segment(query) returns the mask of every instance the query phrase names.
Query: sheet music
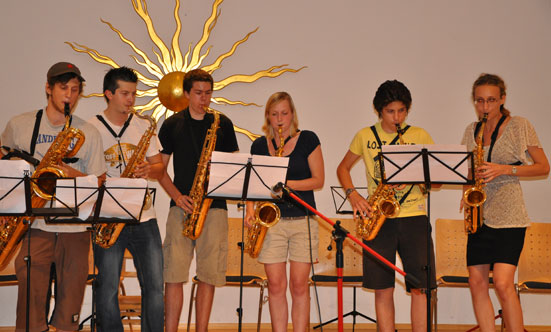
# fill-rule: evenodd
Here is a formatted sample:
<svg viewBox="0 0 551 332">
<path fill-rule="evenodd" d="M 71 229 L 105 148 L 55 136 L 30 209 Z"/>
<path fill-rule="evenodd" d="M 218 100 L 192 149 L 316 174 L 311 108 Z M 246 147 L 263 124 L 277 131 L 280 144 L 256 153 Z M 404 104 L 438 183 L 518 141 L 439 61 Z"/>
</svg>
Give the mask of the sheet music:
<svg viewBox="0 0 551 332">
<path fill-rule="evenodd" d="M 241 199 L 243 192 L 243 188 L 245 177 L 246 165 L 250 159 L 253 166 L 256 171 L 251 171 L 247 197 L 251 199 L 272 199 L 270 188 L 280 182 L 285 181 L 289 157 L 278 157 L 254 155 L 243 153 L 227 153 L 214 151 L 211 157 L 211 161 L 208 190 L 209 196 Z M 262 181 L 267 185 L 265 186 Z"/>
<path fill-rule="evenodd" d="M 451 182 L 464 183 L 466 180 L 459 175 L 463 175 L 466 179 L 468 175 L 468 163 L 464 158 L 468 148 L 464 145 L 442 145 L 435 144 L 431 145 L 386 145 L 382 146 L 382 153 L 390 153 L 385 158 L 384 165 L 386 176 L 389 180 L 388 183 L 419 183 L 424 182 L 423 160 L 419 154 L 424 147 L 430 152 L 429 158 L 430 178 L 431 182 Z M 456 171 L 449 170 L 448 166 Z"/>
<path fill-rule="evenodd" d="M 4 197 L 0 201 L 0 210 L 3 213 L 15 213 L 19 214 L 26 212 L 24 183 L 22 180 L 26 173 L 30 175 L 30 166 L 25 160 L 0 160 L 0 198 Z M 16 179 L 9 179 L 4 177 L 12 177 Z M 12 191 L 8 194 L 11 189 Z"/>
<path fill-rule="evenodd" d="M 78 177 L 74 179 L 57 179 L 56 196 L 57 199 L 54 204 L 54 207 L 59 208 L 66 207 L 61 202 L 65 203 L 71 208 L 75 208 L 75 190 L 76 192 L 77 205 L 79 205 L 79 212 L 78 219 L 85 220 L 90 216 L 97 199 L 98 179 L 94 174 L 82 177 Z M 60 216 L 60 220 L 65 219 Z"/>
<path fill-rule="evenodd" d="M 140 178 L 107 178 L 105 185 L 106 189 L 103 199 L 100 215 L 100 217 L 109 218 L 114 218 L 129 219 L 133 217 L 139 220 L 141 210 L 146 192 L 147 184 L 147 180 Z M 120 203 L 128 212 L 124 211 L 119 205 Z M 110 196 L 107 192 L 111 194 Z"/>
</svg>

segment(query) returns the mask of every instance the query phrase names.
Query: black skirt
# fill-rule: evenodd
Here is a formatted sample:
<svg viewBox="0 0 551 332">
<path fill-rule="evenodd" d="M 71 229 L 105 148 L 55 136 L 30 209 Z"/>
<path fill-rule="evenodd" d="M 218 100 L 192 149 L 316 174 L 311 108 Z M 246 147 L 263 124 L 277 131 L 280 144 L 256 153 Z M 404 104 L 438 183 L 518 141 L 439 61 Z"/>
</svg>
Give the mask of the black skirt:
<svg viewBox="0 0 551 332">
<path fill-rule="evenodd" d="M 524 244 L 526 228 L 493 228 L 483 225 L 477 232 L 468 236 L 467 251 L 467 266 L 486 264 L 505 263 L 517 266 Z"/>
</svg>

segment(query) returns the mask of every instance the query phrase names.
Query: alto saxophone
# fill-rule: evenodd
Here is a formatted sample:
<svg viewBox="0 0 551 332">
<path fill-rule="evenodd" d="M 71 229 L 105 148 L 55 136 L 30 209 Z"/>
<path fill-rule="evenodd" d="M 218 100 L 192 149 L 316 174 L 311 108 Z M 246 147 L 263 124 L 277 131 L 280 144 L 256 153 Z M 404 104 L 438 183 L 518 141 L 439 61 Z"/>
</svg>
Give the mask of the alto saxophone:
<svg viewBox="0 0 551 332">
<path fill-rule="evenodd" d="M 193 240 L 197 239 L 201 234 L 208 211 L 212 202 L 211 198 L 205 198 L 205 193 L 208 183 L 209 175 L 208 164 L 216 145 L 217 135 L 217 131 L 219 127 L 220 119 L 220 113 L 209 108 L 204 108 L 207 113 L 213 114 L 214 120 L 207 132 L 205 137 L 201 154 L 199 159 L 197 168 L 192 186 L 190 190 L 189 196 L 192 200 L 192 213 L 186 214 L 183 221 L 183 235 Z"/>
<path fill-rule="evenodd" d="M 57 167 L 61 163 L 63 158 L 71 158 L 78 152 L 85 140 L 84 133 L 79 129 L 70 127 L 70 112 L 68 104 L 65 104 L 66 120 L 64 128 L 58 135 L 31 176 L 31 204 L 32 208 L 40 208 L 55 197 L 55 188 L 57 178 L 64 178 L 66 175 L 63 170 Z M 18 217 L 7 217 L 4 223 L 0 225 L 0 270 L 4 269 L 8 264 L 23 236 L 33 221 L 35 217 L 22 216 Z M 74 138 L 76 141 L 74 146 L 70 151 L 69 148 Z"/>
<path fill-rule="evenodd" d="M 144 160 L 152 137 L 155 135 L 156 129 L 156 122 L 150 115 L 141 115 L 132 109 L 131 113 L 140 118 L 148 120 L 150 125 L 141 138 L 136 149 L 127 164 L 123 172 L 120 177 L 123 178 L 133 178 L 136 166 Z M 114 245 L 125 225 L 124 223 L 103 223 L 96 226 L 95 244 L 106 249 Z M 147 189 L 144 206 L 144 210 L 151 208 L 151 198 Z"/>
<path fill-rule="evenodd" d="M 244 252 L 248 253 L 253 258 L 257 258 L 262 248 L 264 239 L 269 228 L 277 224 L 281 217 L 281 213 L 279 207 L 275 204 L 267 201 L 258 203 L 255 209 L 255 218 L 251 226 L 248 231 L 244 249 Z M 276 156 L 281 157 L 283 153 L 285 142 L 282 135 L 282 126 L 278 126 L 278 132 L 280 139 L 280 145 L 275 154 Z"/>
<path fill-rule="evenodd" d="M 472 234 L 477 232 L 478 228 L 482 226 L 483 222 L 483 205 L 486 200 L 486 194 L 484 190 L 484 183 L 482 178 L 475 177 L 475 184 L 464 192 L 463 196 L 463 200 L 465 204 L 464 213 L 465 229 L 467 233 Z M 476 146 L 473 151 L 474 165 L 474 173 L 484 162 L 483 135 L 488 115 L 485 112 L 483 117 L 480 121 L 481 124 L 476 139 Z"/>
<path fill-rule="evenodd" d="M 365 218 L 361 216 L 358 217 L 354 216 L 356 223 L 356 229 L 357 235 L 367 241 L 373 240 L 377 235 L 387 218 L 393 218 L 399 215 L 400 207 L 400 203 L 395 199 L 395 190 L 381 181 L 386 177 L 384 171 L 382 171 L 382 178 L 376 189 L 372 195 L 370 195 L 367 201 L 372 209 L 372 213 L 371 217 Z M 403 145 L 402 132 L 400 124 L 396 124 L 400 144 Z"/>
</svg>

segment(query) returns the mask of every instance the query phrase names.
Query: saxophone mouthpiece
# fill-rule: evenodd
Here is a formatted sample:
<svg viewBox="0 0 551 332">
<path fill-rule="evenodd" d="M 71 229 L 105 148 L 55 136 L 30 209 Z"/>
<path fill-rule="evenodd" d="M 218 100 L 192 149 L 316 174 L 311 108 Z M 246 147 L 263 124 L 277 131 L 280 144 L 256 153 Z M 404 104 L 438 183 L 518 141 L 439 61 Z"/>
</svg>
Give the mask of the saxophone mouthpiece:
<svg viewBox="0 0 551 332">
<path fill-rule="evenodd" d="M 401 124 L 399 123 L 397 123 L 395 124 L 396 128 L 398 134 L 403 134 L 402 131 Z"/>
<path fill-rule="evenodd" d="M 70 115 L 70 107 L 69 103 L 64 103 L 64 113 L 65 117 L 71 116 Z"/>
</svg>

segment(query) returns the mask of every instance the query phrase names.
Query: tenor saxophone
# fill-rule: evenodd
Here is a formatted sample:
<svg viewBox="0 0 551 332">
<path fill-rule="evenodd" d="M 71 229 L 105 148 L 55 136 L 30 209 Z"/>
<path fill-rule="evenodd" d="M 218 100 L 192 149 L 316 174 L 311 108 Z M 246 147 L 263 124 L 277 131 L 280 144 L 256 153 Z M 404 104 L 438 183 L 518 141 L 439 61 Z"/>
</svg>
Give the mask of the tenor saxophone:
<svg viewBox="0 0 551 332">
<path fill-rule="evenodd" d="M 62 169 L 58 167 L 64 158 L 71 158 L 78 152 L 85 140 L 84 133 L 79 129 L 70 127 L 70 112 L 68 104 L 65 104 L 66 118 L 64 128 L 58 135 L 31 176 L 31 204 L 32 208 L 40 208 L 55 197 L 55 188 L 57 179 L 67 177 Z M 0 270 L 4 269 L 10 261 L 18 246 L 23 236 L 33 222 L 35 217 L 21 216 L 19 217 L 7 217 L 4 223 L 0 225 Z M 68 149 L 75 138 L 76 141 L 72 149 Z"/>
<path fill-rule="evenodd" d="M 372 217 L 354 216 L 356 223 L 356 229 L 357 235 L 367 241 L 373 240 L 377 235 L 387 218 L 393 218 L 399 215 L 400 205 L 395 196 L 395 190 L 388 185 L 384 184 L 382 180 L 386 177 L 384 171 L 382 171 L 382 177 L 381 181 L 372 195 L 370 195 L 367 201 L 372 209 Z M 404 145 L 400 124 L 396 124 L 400 144 Z"/>
<path fill-rule="evenodd" d="M 127 164 L 123 172 L 120 177 L 123 178 L 133 178 L 135 172 L 136 166 L 144 160 L 152 137 L 155 135 L 156 129 L 156 122 L 150 115 L 142 115 L 132 109 L 131 113 L 140 118 L 148 120 L 150 125 L 141 138 L 136 149 Z M 114 245 L 125 225 L 125 223 L 100 223 L 96 228 L 95 244 L 106 249 Z M 144 204 L 145 211 L 151 207 L 151 198 L 147 190 L 146 196 L 146 200 Z"/>
<path fill-rule="evenodd" d="M 216 111 L 206 107 L 205 112 L 213 114 L 214 120 L 206 134 L 194 179 L 189 195 L 192 200 L 192 213 L 186 214 L 183 221 L 183 235 L 193 240 L 197 239 L 201 234 L 208 211 L 213 200 L 205 197 L 205 193 L 208 183 L 209 175 L 208 164 L 216 145 L 217 135 L 217 131 L 219 127 L 220 119 L 220 114 Z"/>
<path fill-rule="evenodd" d="M 464 192 L 463 196 L 463 200 L 465 204 L 464 213 L 465 229 L 467 233 L 472 234 L 477 232 L 478 228 L 482 226 L 483 222 L 483 205 L 486 200 L 486 193 L 484 189 L 484 183 L 482 178 L 475 177 L 475 184 Z M 484 163 L 483 136 L 488 114 L 484 113 L 483 117 L 480 121 L 481 124 L 476 139 L 476 146 L 473 151 L 474 165 L 473 173 Z"/>
<path fill-rule="evenodd" d="M 277 224 L 281 217 L 281 213 L 279 207 L 275 204 L 267 201 L 258 203 L 255 209 L 255 217 L 251 227 L 248 229 L 244 250 L 247 253 L 253 258 L 257 258 L 262 248 L 264 239 L 269 228 Z M 282 156 L 285 143 L 282 134 L 282 126 L 278 126 L 278 132 L 280 139 L 280 145 L 275 153 L 278 158 Z"/>
</svg>

